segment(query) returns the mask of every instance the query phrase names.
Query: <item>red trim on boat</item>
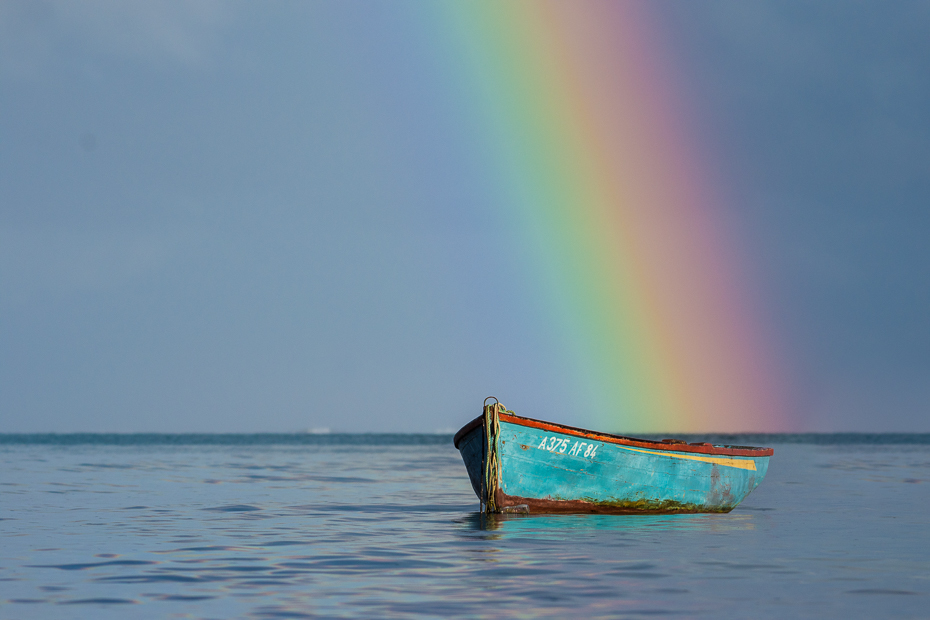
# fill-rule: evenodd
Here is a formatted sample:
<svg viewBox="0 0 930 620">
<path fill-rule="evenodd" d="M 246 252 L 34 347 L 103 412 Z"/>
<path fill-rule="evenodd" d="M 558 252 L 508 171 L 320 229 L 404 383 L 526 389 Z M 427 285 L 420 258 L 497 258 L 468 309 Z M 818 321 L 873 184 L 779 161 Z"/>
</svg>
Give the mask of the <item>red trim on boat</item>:
<svg viewBox="0 0 930 620">
<path fill-rule="evenodd" d="M 537 429 L 592 439 L 609 443 L 639 447 L 657 450 L 717 455 L 760 457 L 773 455 L 774 451 L 770 448 L 742 447 L 723 447 L 706 444 L 698 445 L 693 445 L 682 442 L 678 444 L 627 437 L 605 433 L 596 432 L 569 426 L 537 420 L 509 414 L 500 414 L 501 421 Z M 479 416 L 462 427 L 454 437 L 454 444 L 457 449 L 460 440 L 482 424 L 483 416 Z"/>
<path fill-rule="evenodd" d="M 672 502 L 665 503 L 657 502 L 651 505 L 647 502 L 631 502 L 614 505 L 607 503 L 600 504 L 584 500 L 553 500 L 542 498 L 525 498 L 506 494 L 501 489 L 497 489 L 495 496 L 498 509 L 504 509 L 511 507 L 525 506 L 529 514 L 577 513 L 600 514 L 684 514 L 707 513 L 729 513 L 735 506 L 710 507 L 698 504 L 680 504 Z"/>
</svg>

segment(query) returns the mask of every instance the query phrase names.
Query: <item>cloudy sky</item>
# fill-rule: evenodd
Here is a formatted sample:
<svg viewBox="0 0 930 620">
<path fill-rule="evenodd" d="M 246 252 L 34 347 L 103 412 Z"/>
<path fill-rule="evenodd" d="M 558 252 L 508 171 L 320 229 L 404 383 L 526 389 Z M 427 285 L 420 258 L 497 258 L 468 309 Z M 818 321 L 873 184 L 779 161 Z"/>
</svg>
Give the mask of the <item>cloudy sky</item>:
<svg viewBox="0 0 930 620">
<path fill-rule="evenodd" d="M 482 398 L 491 392 L 527 416 L 570 410 L 573 397 L 521 284 L 518 269 L 494 249 L 506 239 L 481 203 L 483 181 L 469 174 L 468 154 L 449 137 L 458 134 L 448 93 L 437 88 L 433 27 L 413 3 L 49 2 L 0 0 L 0 431 L 292 431 L 326 426 L 336 431 L 452 430 L 478 412 Z M 799 431 L 930 431 L 930 19 L 930 2 L 759 2 L 652 3 L 667 61 L 681 78 L 693 124 L 714 147 L 711 167 L 730 184 L 742 232 L 789 379 L 785 401 Z"/>
</svg>

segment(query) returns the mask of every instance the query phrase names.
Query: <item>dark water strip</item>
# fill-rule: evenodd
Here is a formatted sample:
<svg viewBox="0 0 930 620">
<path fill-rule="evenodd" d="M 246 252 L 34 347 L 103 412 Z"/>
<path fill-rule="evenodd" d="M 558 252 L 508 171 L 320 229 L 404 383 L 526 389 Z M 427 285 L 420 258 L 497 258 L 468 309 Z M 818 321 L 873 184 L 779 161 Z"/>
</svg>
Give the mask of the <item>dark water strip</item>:
<svg viewBox="0 0 930 620">
<path fill-rule="evenodd" d="M 452 443 L 453 434 L 348 433 L 315 434 L 311 433 L 224 433 L 220 434 L 200 433 L 0 433 L 0 445 L 23 444 L 54 445 L 104 445 L 123 446 L 150 445 L 187 446 L 191 445 L 246 446 L 279 445 L 366 445 L 379 446 L 402 445 L 440 445 Z"/>
<path fill-rule="evenodd" d="M 220 434 L 200 433 L 0 433 L 0 445 L 105 445 L 122 446 L 155 445 L 179 446 L 200 445 L 234 446 L 291 445 L 355 445 L 387 446 L 396 445 L 452 445 L 452 434 L 350 433 L 315 434 L 309 433 L 224 433 Z M 640 436 L 646 439 L 678 438 L 690 442 L 704 441 L 714 444 L 753 446 L 767 446 L 776 444 L 853 445 L 930 445 L 930 433 L 747 433 L 741 434 L 648 434 Z"/>
</svg>

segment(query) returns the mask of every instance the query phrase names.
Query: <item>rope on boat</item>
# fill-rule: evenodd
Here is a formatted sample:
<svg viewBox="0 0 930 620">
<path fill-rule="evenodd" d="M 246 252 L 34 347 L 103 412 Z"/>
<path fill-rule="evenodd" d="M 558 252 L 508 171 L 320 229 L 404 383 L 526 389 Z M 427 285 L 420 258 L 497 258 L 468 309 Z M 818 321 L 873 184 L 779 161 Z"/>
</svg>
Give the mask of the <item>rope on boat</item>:
<svg viewBox="0 0 930 620">
<path fill-rule="evenodd" d="M 496 503 L 496 491 L 500 486 L 501 469 L 499 457 L 499 448 L 500 430 L 499 413 L 509 411 L 494 397 L 485 398 L 483 417 L 486 443 L 484 465 L 484 496 L 483 500 L 484 510 L 487 514 L 496 513 L 500 511 Z M 496 401 L 491 405 L 487 404 L 490 399 Z"/>
</svg>

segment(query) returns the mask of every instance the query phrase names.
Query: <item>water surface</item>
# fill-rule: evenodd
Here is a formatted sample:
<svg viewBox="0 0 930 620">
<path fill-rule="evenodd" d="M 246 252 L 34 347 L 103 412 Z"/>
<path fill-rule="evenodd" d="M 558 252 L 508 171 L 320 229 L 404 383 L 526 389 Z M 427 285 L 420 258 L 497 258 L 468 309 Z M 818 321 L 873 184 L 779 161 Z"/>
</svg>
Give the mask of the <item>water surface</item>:
<svg viewBox="0 0 930 620">
<path fill-rule="evenodd" d="M 536 516 L 483 520 L 460 458 L 449 437 L 389 435 L 15 436 L 0 436 L 0 611 L 1 618 L 340 618 L 344 617 L 633 618 L 658 616 L 788 618 L 927 618 L 930 607 L 930 436 L 786 436 L 737 438 L 729 443 L 774 443 L 775 451 L 765 482 L 729 515 L 631 516 Z"/>
</svg>

